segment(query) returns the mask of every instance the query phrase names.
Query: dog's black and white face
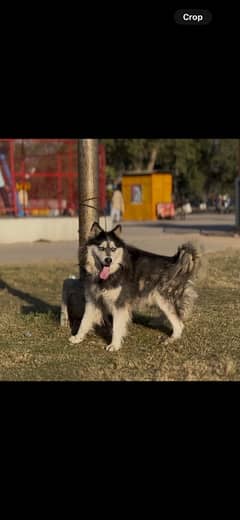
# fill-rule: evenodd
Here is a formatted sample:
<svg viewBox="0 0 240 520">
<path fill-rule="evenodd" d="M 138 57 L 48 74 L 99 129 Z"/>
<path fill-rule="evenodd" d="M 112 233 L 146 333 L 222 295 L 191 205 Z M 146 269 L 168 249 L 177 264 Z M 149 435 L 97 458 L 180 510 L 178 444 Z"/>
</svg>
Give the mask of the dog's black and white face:
<svg viewBox="0 0 240 520">
<path fill-rule="evenodd" d="M 123 244 L 119 236 L 121 232 L 121 226 L 119 225 L 109 232 L 105 232 L 96 222 L 92 226 L 87 248 L 87 270 L 93 274 L 98 275 L 100 279 L 104 280 L 108 279 L 110 275 L 114 273 L 121 267 L 123 260 Z"/>
</svg>

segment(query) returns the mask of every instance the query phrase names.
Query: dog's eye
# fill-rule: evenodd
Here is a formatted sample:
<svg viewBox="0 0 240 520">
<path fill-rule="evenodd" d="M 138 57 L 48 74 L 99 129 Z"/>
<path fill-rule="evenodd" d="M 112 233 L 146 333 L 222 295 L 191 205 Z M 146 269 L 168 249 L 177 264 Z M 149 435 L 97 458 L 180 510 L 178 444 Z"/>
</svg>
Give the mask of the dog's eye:
<svg viewBox="0 0 240 520">
<path fill-rule="evenodd" d="M 97 248 L 101 251 L 104 251 L 104 247 L 100 246 Z"/>
<path fill-rule="evenodd" d="M 116 248 L 112 247 L 111 250 L 113 252 L 117 251 L 116 250 Z"/>
</svg>

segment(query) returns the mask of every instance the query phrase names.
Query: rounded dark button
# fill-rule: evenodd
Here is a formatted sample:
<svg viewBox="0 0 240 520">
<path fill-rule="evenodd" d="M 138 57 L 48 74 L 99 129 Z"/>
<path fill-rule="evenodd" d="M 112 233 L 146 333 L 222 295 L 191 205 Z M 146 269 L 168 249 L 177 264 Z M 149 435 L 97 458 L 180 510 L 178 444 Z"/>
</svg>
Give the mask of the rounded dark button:
<svg viewBox="0 0 240 520">
<path fill-rule="evenodd" d="M 212 14 L 209 10 L 201 9 L 178 9 L 174 14 L 174 19 L 177 24 L 186 25 L 206 25 L 210 23 L 212 19 Z"/>
</svg>

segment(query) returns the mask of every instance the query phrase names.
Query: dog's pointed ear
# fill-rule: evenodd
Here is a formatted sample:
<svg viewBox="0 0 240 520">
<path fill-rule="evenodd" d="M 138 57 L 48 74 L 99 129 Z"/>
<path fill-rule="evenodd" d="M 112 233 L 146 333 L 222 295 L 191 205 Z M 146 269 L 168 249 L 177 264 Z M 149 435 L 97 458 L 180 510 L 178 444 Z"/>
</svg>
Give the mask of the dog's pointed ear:
<svg viewBox="0 0 240 520">
<path fill-rule="evenodd" d="M 91 238 L 93 238 L 99 235 L 103 230 L 97 222 L 94 222 L 91 228 L 89 236 Z"/>
<path fill-rule="evenodd" d="M 122 231 L 122 227 L 121 225 L 117 225 L 116 227 L 112 229 L 112 232 L 119 237 L 120 236 Z"/>
</svg>

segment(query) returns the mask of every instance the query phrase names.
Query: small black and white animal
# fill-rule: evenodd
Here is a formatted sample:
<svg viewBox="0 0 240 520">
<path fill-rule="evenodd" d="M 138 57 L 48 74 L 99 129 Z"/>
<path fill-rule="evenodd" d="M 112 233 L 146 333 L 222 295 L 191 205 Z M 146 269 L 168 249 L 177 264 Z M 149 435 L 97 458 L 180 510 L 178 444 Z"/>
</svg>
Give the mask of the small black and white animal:
<svg viewBox="0 0 240 520">
<path fill-rule="evenodd" d="M 118 225 L 110 231 L 106 232 L 95 222 L 92 226 L 89 237 L 79 254 L 81 275 L 84 279 L 85 305 L 85 311 L 77 334 L 70 337 L 69 342 L 76 344 L 82 342 L 89 331 L 93 329 L 94 325 L 101 325 L 105 316 L 110 314 L 113 320 L 112 333 L 112 342 L 105 348 L 110 351 L 116 351 L 120 349 L 127 332 L 127 326 L 131 319 L 132 311 L 138 301 L 143 301 L 149 304 L 158 306 L 168 319 L 173 329 L 170 341 L 180 338 L 184 327 L 184 322 L 192 309 L 193 303 L 197 295 L 193 287 L 193 281 L 197 266 L 199 256 L 194 246 L 190 243 L 182 245 L 174 256 L 163 256 L 144 251 L 127 244 L 120 238 L 122 226 Z"/>
</svg>

